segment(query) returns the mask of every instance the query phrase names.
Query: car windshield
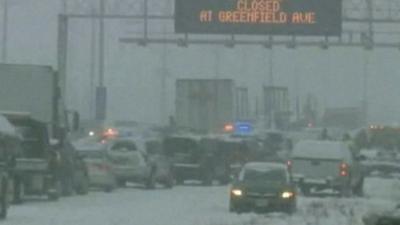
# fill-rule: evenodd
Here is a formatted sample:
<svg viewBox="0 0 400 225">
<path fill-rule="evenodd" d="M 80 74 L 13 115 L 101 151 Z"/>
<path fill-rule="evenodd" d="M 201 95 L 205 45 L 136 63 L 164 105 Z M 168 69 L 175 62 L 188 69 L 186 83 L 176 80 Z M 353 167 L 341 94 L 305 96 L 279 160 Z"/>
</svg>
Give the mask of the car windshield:
<svg viewBox="0 0 400 225">
<path fill-rule="evenodd" d="M 191 154 L 197 150 L 198 146 L 198 144 L 193 139 L 187 138 L 166 138 L 168 139 L 164 140 L 164 146 L 165 150 L 169 155 L 180 154 Z"/>
<path fill-rule="evenodd" d="M 18 124 L 15 126 L 18 134 L 22 137 L 21 141 L 21 145 L 22 153 L 25 157 L 32 158 L 41 158 L 45 157 L 46 151 L 45 145 L 46 146 L 45 140 L 46 136 L 41 132 L 43 131 L 39 126 L 35 126 L 31 124 L 26 126 L 22 124 Z"/>
<path fill-rule="evenodd" d="M 248 182 L 253 182 L 274 183 L 278 183 L 283 184 L 287 182 L 287 175 L 285 171 L 283 170 L 274 169 L 263 171 L 264 170 L 248 169 L 244 169 L 240 175 L 239 176 L 239 181 Z"/>
<path fill-rule="evenodd" d="M 78 151 L 78 154 L 84 158 L 89 159 L 100 159 L 104 158 L 105 154 L 103 151 L 89 150 L 81 150 L 83 151 Z"/>
<path fill-rule="evenodd" d="M 111 146 L 111 150 L 114 151 L 136 151 L 137 149 L 135 143 L 127 141 L 123 141 L 121 142 L 117 142 L 112 144 Z"/>
<path fill-rule="evenodd" d="M 34 128 L 26 126 L 17 126 L 16 129 L 19 134 L 26 140 L 33 140 L 37 139 L 37 134 L 36 136 Z"/>
</svg>

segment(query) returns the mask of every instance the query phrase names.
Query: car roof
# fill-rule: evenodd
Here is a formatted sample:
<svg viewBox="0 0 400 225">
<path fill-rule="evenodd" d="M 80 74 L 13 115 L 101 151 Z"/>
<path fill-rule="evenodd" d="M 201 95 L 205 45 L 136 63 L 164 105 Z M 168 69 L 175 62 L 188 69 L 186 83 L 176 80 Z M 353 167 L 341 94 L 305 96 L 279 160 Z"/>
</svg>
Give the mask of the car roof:
<svg viewBox="0 0 400 225">
<path fill-rule="evenodd" d="M 297 143 L 292 153 L 292 157 L 303 158 L 308 158 L 329 159 L 342 159 L 348 156 L 349 150 L 346 145 L 342 142 L 336 141 L 323 141 L 307 140 L 305 141 L 301 141 Z"/>
<path fill-rule="evenodd" d="M 251 163 L 246 163 L 244 166 L 245 169 L 261 171 L 265 171 L 278 170 L 286 170 L 287 168 L 285 165 L 285 164 L 269 162 L 249 162 Z"/>
<path fill-rule="evenodd" d="M 118 137 L 120 138 L 115 138 L 108 141 L 111 145 L 112 144 L 123 142 L 129 142 L 135 144 L 136 144 L 137 140 L 135 140 L 131 138 L 122 138 Z"/>
<path fill-rule="evenodd" d="M 1 133 L 12 136 L 18 136 L 15 128 L 4 116 L 0 115 L 0 133 Z"/>
</svg>

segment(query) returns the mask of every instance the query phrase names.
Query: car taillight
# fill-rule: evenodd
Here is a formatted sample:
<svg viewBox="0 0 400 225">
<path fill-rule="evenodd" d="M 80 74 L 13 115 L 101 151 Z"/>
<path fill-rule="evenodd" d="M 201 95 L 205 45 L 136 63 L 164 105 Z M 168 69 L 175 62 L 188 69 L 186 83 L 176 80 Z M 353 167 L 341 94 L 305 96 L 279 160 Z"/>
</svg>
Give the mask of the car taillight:
<svg viewBox="0 0 400 225">
<path fill-rule="evenodd" d="M 101 167 L 101 169 L 106 171 L 110 170 L 110 167 L 107 165 L 103 164 Z"/>
<path fill-rule="evenodd" d="M 110 170 L 110 166 L 109 165 L 101 164 L 96 164 L 92 166 L 96 168 L 97 168 L 97 169 L 106 171 Z"/>
<path fill-rule="evenodd" d="M 340 166 L 340 176 L 348 176 L 348 164 L 345 163 L 341 163 Z"/>
</svg>

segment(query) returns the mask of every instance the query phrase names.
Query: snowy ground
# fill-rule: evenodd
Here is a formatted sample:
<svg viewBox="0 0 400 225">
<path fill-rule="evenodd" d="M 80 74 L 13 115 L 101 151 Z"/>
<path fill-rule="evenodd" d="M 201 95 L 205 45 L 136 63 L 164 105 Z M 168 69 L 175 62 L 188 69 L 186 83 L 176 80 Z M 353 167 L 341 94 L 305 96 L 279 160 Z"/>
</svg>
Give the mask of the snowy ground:
<svg viewBox="0 0 400 225">
<path fill-rule="evenodd" d="M 291 224 L 306 225 L 333 225 L 362 224 L 360 218 L 366 212 L 373 209 L 383 209 L 393 207 L 400 198 L 400 181 L 377 179 L 368 179 L 365 184 L 365 189 L 368 197 L 362 198 L 343 199 L 329 196 L 306 198 L 300 197 L 298 204 L 298 212 L 292 216 L 277 213 L 264 215 L 248 214 L 236 215 L 228 212 L 228 188 L 219 186 L 210 187 L 192 186 L 178 186 L 171 190 L 158 189 L 150 191 L 132 187 L 118 190 L 112 193 L 92 192 L 87 196 L 79 196 L 64 198 L 57 202 L 48 202 L 44 200 L 30 200 L 22 205 L 12 206 L 9 216 L 3 223 L 9 225 L 103 225 L 238 225 L 256 225 L 260 224 L 273 225 L 287 225 Z"/>
</svg>

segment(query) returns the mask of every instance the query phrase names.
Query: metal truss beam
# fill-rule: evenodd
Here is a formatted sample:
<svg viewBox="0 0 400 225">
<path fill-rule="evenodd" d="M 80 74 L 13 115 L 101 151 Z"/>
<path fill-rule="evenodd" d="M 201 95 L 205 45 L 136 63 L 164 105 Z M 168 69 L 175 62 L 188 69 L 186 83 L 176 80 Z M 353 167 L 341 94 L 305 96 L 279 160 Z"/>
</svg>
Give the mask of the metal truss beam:
<svg viewBox="0 0 400 225">
<path fill-rule="evenodd" d="M 170 38 L 150 38 L 146 39 L 140 38 L 119 38 L 120 42 L 125 43 L 136 43 L 143 46 L 147 44 L 174 44 L 181 47 L 186 47 L 192 44 L 197 45 L 224 45 L 227 47 L 233 47 L 236 45 L 256 45 L 263 46 L 266 48 L 270 48 L 273 46 L 285 46 L 289 48 L 304 47 L 320 47 L 324 49 L 331 47 L 359 47 L 367 49 L 380 48 L 396 48 L 400 49 L 400 43 L 384 43 L 386 42 L 373 43 L 373 45 L 369 45 L 361 42 L 352 42 L 330 41 L 309 41 L 297 40 L 291 41 L 281 40 L 271 41 L 273 42 L 258 40 L 224 40 L 200 39 Z"/>
</svg>

